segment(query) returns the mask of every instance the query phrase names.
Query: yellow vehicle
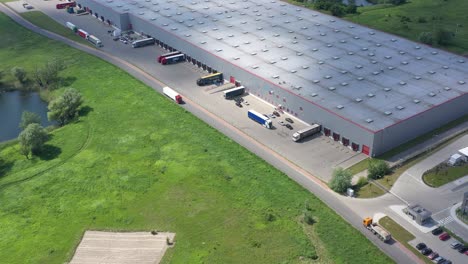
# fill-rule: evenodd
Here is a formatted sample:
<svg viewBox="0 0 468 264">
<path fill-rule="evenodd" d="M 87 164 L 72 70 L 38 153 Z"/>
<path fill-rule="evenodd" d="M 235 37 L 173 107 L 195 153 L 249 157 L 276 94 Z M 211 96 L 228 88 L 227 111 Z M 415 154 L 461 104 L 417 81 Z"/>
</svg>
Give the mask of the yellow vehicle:
<svg viewBox="0 0 468 264">
<path fill-rule="evenodd" d="M 208 85 L 216 83 L 222 83 L 223 81 L 223 74 L 219 72 L 217 73 L 216 73 L 205 76 L 202 77 L 197 80 L 197 85 L 201 86 Z"/>
</svg>

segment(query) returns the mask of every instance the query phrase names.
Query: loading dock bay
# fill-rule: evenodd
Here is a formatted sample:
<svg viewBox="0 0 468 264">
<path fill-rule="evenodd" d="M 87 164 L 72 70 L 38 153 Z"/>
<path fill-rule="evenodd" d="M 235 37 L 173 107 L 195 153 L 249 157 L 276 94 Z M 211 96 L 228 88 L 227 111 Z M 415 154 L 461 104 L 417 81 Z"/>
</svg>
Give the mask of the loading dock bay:
<svg viewBox="0 0 468 264">
<path fill-rule="evenodd" d="M 124 44 L 119 41 L 113 41 L 108 31 L 114 29 L 92 16 L 79 16 L 67 13 L 63 10 L 56 10 L 55 5 L 59 1 L 46 1 L 32 0 L 31 2 L 39 9 L 55 20 L 64 25 L 68 21 L 96 36 L 103 42 L 104 46 L 100 49 L 123 59 L 135 65 L 171 87 L 178 92 L 235 126 L 253 138 L 324 181 L 328 181 L 334 168 L 339 167 L 347 167 L 365 158 L 365 155 L 355 152 L 348 147 L 342 145 L 342 142 L 333 140 L 333 134 L 329 137 L 322 135 L 307 138 L 302 142 L 297 143 L 292 141 L 292 133 L 307 126 L 291 116 L 294 122 L 292 131 L 278 124 L 278 120 L 282 120 L 286 117 L 283 113 L 280 118 L 272 119 L 275 129 L 269 130 L 247 118 L 247 110 L 253 109 L 261 113 L 272 113 L 274 107 L 256 97 L 248 95 L 243 98 L 251 104 L 242 108 L 237 107 L 232 100 L 224 100 L 222 92 L 216 93 L 216 89 L 207 92 L 206 87 L 198 87 L 195 82 L 199 77 L 209 73 L 189 62 L 171 65 L 162 65 L 156 62 L 157 56 L 168 51 L 156 45 L 133 49 L 130 43 Z M 158 90 L 162 92 L 162 86 Z"/>
</svg>

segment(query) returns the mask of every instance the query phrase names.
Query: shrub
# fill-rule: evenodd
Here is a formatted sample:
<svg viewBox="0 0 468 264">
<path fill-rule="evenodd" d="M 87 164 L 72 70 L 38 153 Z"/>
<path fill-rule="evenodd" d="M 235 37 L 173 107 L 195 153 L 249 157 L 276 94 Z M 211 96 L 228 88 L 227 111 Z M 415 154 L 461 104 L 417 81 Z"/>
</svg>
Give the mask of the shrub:
<svg viewBox="0 0 468 264">
<path fill-rule="evenodd" d="M 443 29 L 438 29 L 434 34 L 434 40 L 437 44 L 441 45 L 445 45 L 449 44 L 455 35 L 453 32 Z"/>
<path fill-rule="evenodd" d="M 427 19 L 424 17 L 419 17 L 418 19 L 418 23 L 427 23 Z"/>
<path fill-rule="evenodd" d="M 425 44 L 430 45 L 434 44 L 433 43 L 433 37 L 431 32 L 421 32 L 419 36 L 419 41 L 420 41 Z"/>
<path fill-rule="evenodd" d="M 309 225 L 313 225 L 315 222 L 316 224 L 316 222 L 313 217 L 311 212 L 309 211 L 304 211 L 303 216 L 304 222 Z"/>
<path fill-rule="evenodd" d="M 329 187 L 336 192 L 340 193 L 344 193 L 351 185 L 352 173 L 348 170 L 342 169 L 344 168 L 339 167 L 334 170 L 332 178 L 330 182 L 329 183 Z"/>
<path fill-rule="evenodd" d="M 368 178 L 371 179 L 379 179 L 381 178 L 390 172 L 389 166 L 388 165 L 385 161 L 379 160 L 371 160 L 370 162 L 369 160 L 368 174 Z"/>
<path fill-rule="evenodd" d="M 362 187 L 366 185 L 367 183 L 368 185 L 368 179 L 365 177 L 360 177 L 358 180 L 357 184 L 355 184 L 359 187 Z"/>
</svg>

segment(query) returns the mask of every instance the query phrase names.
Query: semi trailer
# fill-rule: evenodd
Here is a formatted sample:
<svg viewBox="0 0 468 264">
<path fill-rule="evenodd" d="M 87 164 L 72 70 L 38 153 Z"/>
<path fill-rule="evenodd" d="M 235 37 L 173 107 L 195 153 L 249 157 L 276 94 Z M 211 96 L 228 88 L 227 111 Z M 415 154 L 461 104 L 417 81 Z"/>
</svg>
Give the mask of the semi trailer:
<svg viewBox="0 0 468 264">
<path fill-rule="evenodd" d="M 315 124 L 312 125 L 312 126 L 305 128 L 294 133 L 292 137 L 293 141 L 297 142 L 298 141 L 303 139 L 309 136 L 311 136 L 321 131 L 321 125 Z"/>
<path fill-rule="evenodd" d="M 60 3 L 56 5 L 56 9 L 64 9 L 70 7 L 74 7 L 76 6 L 76 2 L 67 2 L 65 3 Z"/>
<path fill-rule="evenodd" d="M 160 63 L 162 63 L 163 58 L 164 58 L 180 54 L 182 53 L 179 51 L 174 51 L 172 52 L 167 53 L 160 55 L 157 59 L 157 61 Z"/>
<path fill-rule="evenodd" d="M 155 39 L 153 38 L 147 38 L 143 39 L 132 42 L 132 47 L 135 48 L 151 45 L 154 45 L 155 43 Z"/>
<path fill-rule="evenodd" d="M 269 129 L 273 128 L 272 127 L 272 121 L 267 117 L 262 114 L 259 113 L 254 110 L 249 110 L 248 113 L 248 117 L 258 123 Z"/>
<path fill-rule="evenodd" d="M 179 62 L 185 61 L 186 56 L 184 55 L 186 54 L 177 54 L 179 55 L 175 55 L 167 57 L 163 57 L 161 61 L 161 64 L 165 65 L 178 63 Z"/>
<path fill-rule="evenodd" d="M 101 41 L 96 37 L 93 35 L 89 35 L 88 38 L 87 38 L 89 42 L 93 44 L 97 47 L 102 47 L 103 45 Z"/>
<path fill-rule="evenodd" d="M 79 36 L 85 39 L 87 39 L 89 35 L 87 32 L 81 29 L 78 29 L 77 32 Z"/>
<path fill-rule="evenodd" d="M 373 219 L 369 217 L 368 217 L 364 219 L 363 220 L 363 225 L 374 234 L 378 236 L 380 240 L 384 241 L 382 242 L 387 242 L 391 240 L 391 234 L 386 230 L 382 227 L 376 223 L 373 223 Z"/>
<path fill-rule="evenodd" d="M 75 25 L 70 22 L 66 22 L 66 26 L 74 32 L 77 32 L 78 30 L 78 29 Z"/>
<path fill-rule="evenodd" d="M 224 81 L 223 76 L 224 75 L 220 72 L 216 73 L 215 73 L 205 76 L 202 77 L 197 80 L 197 85 L 200 86 L 208 85 L 216 83 L 221 83 Z"/>
<path fill-rule="evenodd" d="M 163 94 L 175 101 L 176 103 L 181 104 L 183 101 L 181 95 L 172 89 L 168 87 L 163 87 Z"/>
<path fill-rule="evenodd" d="M 243 86 L 238 86 L 240 87 L 235 87 L 231 89 L 224 91 L 224 98 L 227 99 L 231 99 L 237 96 L 243 95 L 245 91 L 245 87 Z"/>
</svg>

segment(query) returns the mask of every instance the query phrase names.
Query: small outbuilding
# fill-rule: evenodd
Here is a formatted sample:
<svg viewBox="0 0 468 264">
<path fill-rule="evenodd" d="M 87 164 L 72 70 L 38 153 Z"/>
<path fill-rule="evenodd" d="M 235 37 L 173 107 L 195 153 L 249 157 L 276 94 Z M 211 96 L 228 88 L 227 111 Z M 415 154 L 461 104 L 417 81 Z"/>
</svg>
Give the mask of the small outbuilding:
<svg viewBox="0 0 468 264">
<path fill-rule="evenodd" d="M 421 206 L 417 204 L 413 205 L 410 205 L 402 211 L 409 216 L 420 225 L 424 225 L 426 223 L 431 220 L 432 213 Z"/>
</svg>

